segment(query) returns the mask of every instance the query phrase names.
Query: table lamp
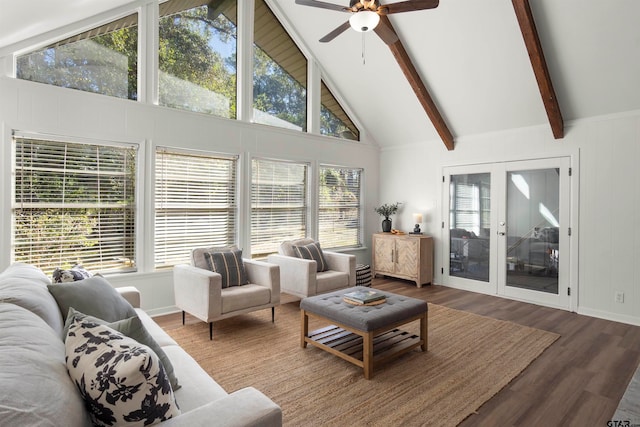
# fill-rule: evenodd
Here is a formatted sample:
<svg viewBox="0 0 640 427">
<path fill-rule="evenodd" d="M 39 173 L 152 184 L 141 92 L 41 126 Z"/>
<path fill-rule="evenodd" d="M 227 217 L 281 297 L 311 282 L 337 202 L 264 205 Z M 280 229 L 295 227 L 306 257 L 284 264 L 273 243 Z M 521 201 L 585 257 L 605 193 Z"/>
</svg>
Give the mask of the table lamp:
<svg viewBox="0 0 640 427">
<path fill-rule="evenodd" d="M 421 224 L 423 219 L 422 214 L 418 213 L 414 213 L 413 216 L 415 224 L 414 230 L 409 234 L 422 234 L 420 227 L 420 223 Z"/>
</svg>

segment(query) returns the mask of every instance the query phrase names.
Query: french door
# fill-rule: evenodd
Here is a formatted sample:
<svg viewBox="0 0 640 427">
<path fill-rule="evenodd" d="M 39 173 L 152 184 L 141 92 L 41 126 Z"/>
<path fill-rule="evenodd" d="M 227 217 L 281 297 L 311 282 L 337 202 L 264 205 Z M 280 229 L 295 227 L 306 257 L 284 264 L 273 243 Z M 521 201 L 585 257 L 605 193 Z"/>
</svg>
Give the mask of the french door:
<svg viewBox="0 0 640 427">
<path fill-rule="evenodd" d="M 444 168 L 443 211 L 443 284 L 473 291 L 497 295 L 563 309 L 571 309 L 570 286 L 571 259 L 570 250 L 571 193 L 569 157 L 489 164 L 450 167 Z"/>
</svg>

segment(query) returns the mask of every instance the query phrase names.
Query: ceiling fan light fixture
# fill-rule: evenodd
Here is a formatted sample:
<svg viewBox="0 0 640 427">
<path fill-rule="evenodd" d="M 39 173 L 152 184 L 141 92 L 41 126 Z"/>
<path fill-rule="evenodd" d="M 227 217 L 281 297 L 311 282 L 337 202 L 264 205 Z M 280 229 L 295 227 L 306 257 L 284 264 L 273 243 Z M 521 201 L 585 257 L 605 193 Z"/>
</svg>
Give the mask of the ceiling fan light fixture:
<svg viewBox="0 0 640 427">
<path fill-rule="evenodd" d="M 355 13 L 350 17 L 349 22 L 353 29 L 359 32 L 368 32 L 373 30 L 378 24 L 380 20 L 380 16 L 375 12 L 368 10 L 362 10 Z"/>
</svg>

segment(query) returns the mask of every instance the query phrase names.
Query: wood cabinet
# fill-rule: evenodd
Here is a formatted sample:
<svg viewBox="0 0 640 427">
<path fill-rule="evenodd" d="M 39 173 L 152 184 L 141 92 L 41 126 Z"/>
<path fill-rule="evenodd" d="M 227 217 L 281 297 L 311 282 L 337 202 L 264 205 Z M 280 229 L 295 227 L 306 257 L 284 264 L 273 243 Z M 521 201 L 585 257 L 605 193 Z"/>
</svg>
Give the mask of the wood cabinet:
<svg viewBox="0 0 640 427">
<path fill-rule="evenodd" d="M 397 235 L 390 233 L 375 233 L 372 240 L 373 250 L 372 270 L 374 275 L 379 274 L 415 281 L 419 288 L 424 284 L 431 283 L 433 278 L 433 240 L 431 236 L 417 235 Z"/>
</svg>

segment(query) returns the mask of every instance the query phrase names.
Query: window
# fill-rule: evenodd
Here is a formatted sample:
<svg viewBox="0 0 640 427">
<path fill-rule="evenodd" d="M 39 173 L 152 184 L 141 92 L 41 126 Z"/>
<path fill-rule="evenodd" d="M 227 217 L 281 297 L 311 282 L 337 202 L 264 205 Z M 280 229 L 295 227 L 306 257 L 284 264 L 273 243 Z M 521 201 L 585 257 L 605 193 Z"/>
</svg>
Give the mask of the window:
<svg viewBox="0 0 640 427">
<path fill-rule="evenodd" d="M 326 166 L 321 166 L 319 184 L 319 215 L 318 220 L 319 226 L 318 235 L 322 246 L 328 248 L 335 248 L 358 247 L 362 246 L 361 234 L 361 193 L 362 169 L 345 168 Z"/>
<path fill-rule="evenodd" d="M 472 232 L 477 236 L 485 236 L 490 227 L 490 174 L 486 173 L 473 174 L 452 175 L 450 185 L 450 224 L 451 228 L 457 228 Z"/>
<path fill-rule="evenodd" d="M 137 99 L 137 66 L 138 35 L 137 28 L 138 14 L 133 14 L 128 16 L 58 42 L 33 52 L 17 57 L 17 78 L 22 79 L 133 100 Z"/>
<path fill-rule="evenodd" d="M 255 0 L 253 99 L 254 103 L 253 122 L 305 131 L 307 119 L 306 97 L 307 77 L 307 60 L 275 16 L 263 0 Z"/>
<path fill-rule="evenodd" d="M 160 5 L 159 42 L 159 103 L 165 106 L 229 118 L 236 118 L 236 69 L 237 28 L 235 23 L 237 18 L 237 4 L 235 0 L 220 1 L 198 0 L 193 1 L 173 0 Z"/>
<path fill-rule="evenodd" d="M 306 237 L 308 204 L 307 189 L 308 164 L 260 159 L 253 159 L 252 164 L 251 211 L 251 238 L 252 258 L 260 258 L 272 253 L 276 253 L 282 241 Z"/>
<path fill-rule="evenodd" d="M 156 153 L 155 194 L 155 268 L 169 267 L 181 263 L 190 263 L 190 252 L 197 247 L 221 247 L 235 244 L 237 231 L 237 157 L 229 157 L 179 152 L 168 149 L 159 149 Z"/>
<path fill-rule="evenodd" d="M 136 169 L 137 147 L 124 145 L 77 143 L 56 139 L 44 139 L 14 135 L 13 146 L 15 157 L 14 169 L 15 181 L 12 209 L 13 230 L 12 241 L 14 261 L 34 264 L 49 274 L 57 267 L 70 267 L 77 263 L 90 270 L 105 272 L 136 271 L 135 255 Z"/>
<path fill-rule="evenodd" d="M 360 134 L 358 129 L 327 87 L 323 80 L 321 83 L 321 101 L 320 124 L 320 134 L 327 135 L 352 140 L 359 140 Z"/>
</svg>

